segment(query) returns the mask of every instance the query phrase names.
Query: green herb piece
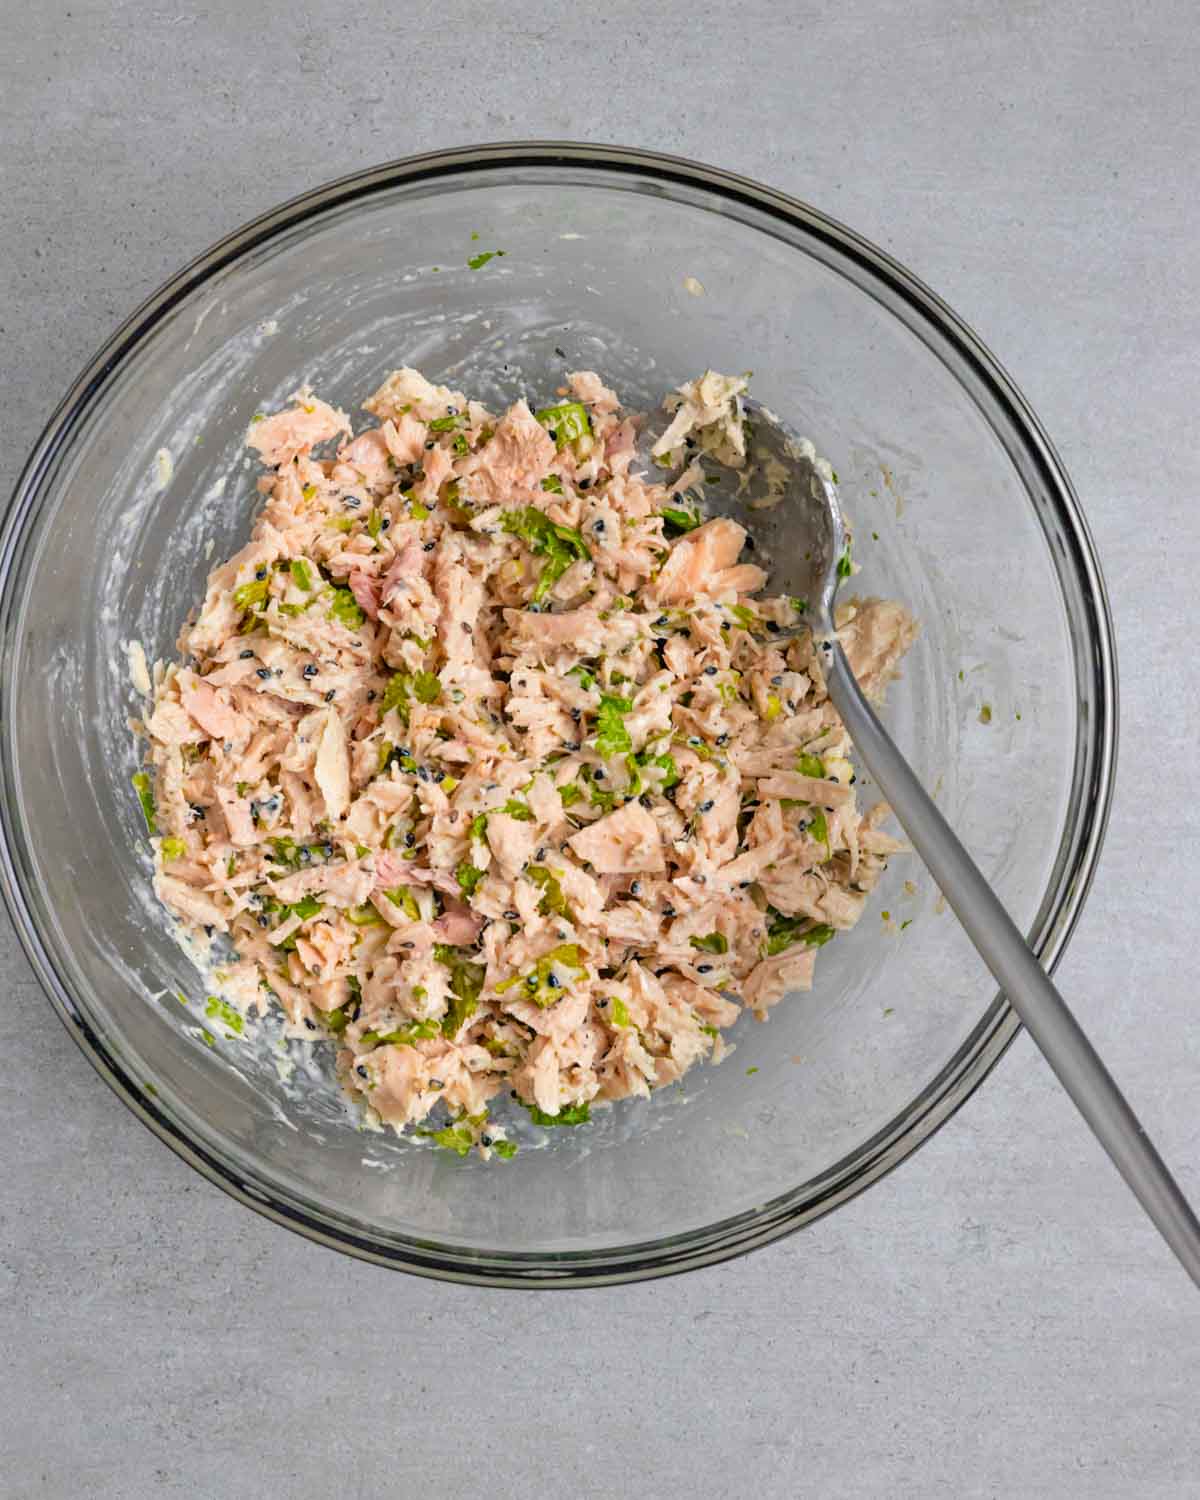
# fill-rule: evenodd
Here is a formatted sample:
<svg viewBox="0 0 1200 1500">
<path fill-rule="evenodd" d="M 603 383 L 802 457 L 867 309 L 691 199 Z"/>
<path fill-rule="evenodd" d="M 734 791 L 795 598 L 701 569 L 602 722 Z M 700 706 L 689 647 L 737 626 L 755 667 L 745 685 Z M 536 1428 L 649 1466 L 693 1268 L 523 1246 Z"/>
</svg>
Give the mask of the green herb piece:
<svg viewBox="0 0 1200 1500">
<path fill-rule="evenodd" d="M 820 757 L 812 753 L 799 752 L 796 759 L 796 769 L 800 774 L 817 779 L 825 779 L 825 770 L 823 762 Z"/>
<path fill-rule="evenodd" d="M 812 947 L 821 947 L 836 935 L 835 929 L 825 924 L 811 924 L 809 918 L 802 916 L 784 917 L 771 907 L 765 953 L 768 957 L 776 955 L 797 943 Z"/>
<path fill-rule="evenodd" d="M 442 1034 L 453 1037 L 476 1010 L 486 971 L 485 966 L 473 961 L 461 950 L 445 944 L 434 944 L 434 958 L 450 969 L 450 988 L 453 999 L 441 1024 Z"/>
<path fill-rule="evenodd" d="M 485 839 L 487 820 L 489 815 L 486 811 L 475 815 L 470 822 L 469 835 L 472 840 L 481 840 Z"/>
<path fill-rule="evenodd" d="M 724 954 L 728 952 L 728 940 L 724 934 L 715 931 L 704 936 L 692 936 L 689 941 L 691 946 L 699 951 L 715 954 Z"/>
<path fill-rule="evenodd" d="M 812 815 L 808 830 L 810 834 L 816 841 L 824 843 L 826 848 L 826 859 L 832 858 L 832 854 L 826 817 L 822 810 L 815 810 Z"/>
<path fill-rule="evenodd" d="M 290 574 L 297 586 L 306 591 L 311 591 L 313 586 L 312 574 L 308 564 L 304 559 L 293 559 L 290 564 Z"/>
<path fill-rule="evenodd" d="M 441 683 L 436 674 L 424 670 L 413 673 L 397 672 L 390 678 L 381 701 L 381 713 L 396 708 L 405 724 L 409 723 L 410 699 L 414 698 L 423 704 L 429 705 L 438 702 L 441 692 Z"/>
<path fill-rule="evenodd" d="M 354 522 L 354 518 L 346 516 L 332 518 L 329 523 L 332 528 L 344 534 L 349 534 L 353 528 Z"/>
<path fill-rule="evenodd" d="M 244 1032 L 244 1018 L 233 1006 L 215 996 L 208 996 L 206 1000 L 205 1013 L 208 1017 L 219 1018 L 233 1032 L 239 1036 Z"/>
<path fill-rule="evenodd" d="M 532 1123 L 544 1127 L 575 1126 L 590 1122 L 590 1105 L 586 1102 L 579 1103 L 560 1109 L 558 1113 L 553 1115 L 545 1113 L 535 1104 L 519 1101 L 529 1113 Z"/>
<path fill-rule="evenodd" d="M 350 923 L 357 927 L 363 927 L 383 924 L 385 920 L 370 902 L 345 910 L 345 916 Z"/>
<path fill-rule="evenodd" d="M 523 975 L 515 975 L 496 987 L 496 993 L 502 993 L 519 985 L 522 989 L 522 998 L 528 999 L 540 1007 L 545 1008 L 557 1002 L 567 992 L 553 971 L 558 967 L 570 968 L 578 978 L 586 974 L 586 966 L 582 963 L 578 944 L 564 943 L 555 947 L 537 961 L 534 969 Z"/>
<path fill-rule="evenodd" d="M 414 520 L 422 521 L 430 516 L 430 510 L 422 503 L 415 499 L 410 500 L 410 513 Z"/>
<path fill-rule="evenodd" d="M 572 805 L 582 797 L 582 790 L 577 782 L 570 782 L 558 789 L 562 805 L 564 809 Z"/>
<path fill-rule="evenodd" d="M 513 1158 L 519 1150 L 517 1143 L 504 1139 L 494 1141 L 492 1148 L 502 1159 L 508 1160 Z"/>
<path fill-rule="evenodd" d="M 757 1073 L 760 1069 L 756 1066 L 753 1066 L 746 1069 L 746 1076 L 751 1076 Z"/>
<path fill-rule="evenodd" d="M 632 1023 L 628 1009 L 624 1001 L 619 997 L 613 997 L 611 1001 L 610 1012 L 613 1023 L 620 1027 L 630 1027 Z"/>
<path fill-rule="evenodd" d="M 542 915 L 556 914 L 566 916 L 570 916 L 570 910 L 556 875 L 545 866 L 530 865 L 525 872 L 532 881 L 541 889 L 542 893 L 539 903 L 539 910 Z"/>
<path fill-rule="evenodd" d="M 552 433 L 559 449 L 574 441 L 591 433 L 591 427 L 585 407 L 579 402 L 568 402 L 537 411 L 534 417 Z"/>
<path fill-rule="evenodd" d="M 531 810 L 526 802 L 518 798 L 513 797 L 508 799 L 500 811 L 518 821 L 525 822 L 532 821 L 533 816 Z"/>
<path fill-rule="evenodd" d="M 738 604 L 727 606 L 729 612 L 741 627 L 751 632 L 761 625 L 761 621 L 758 615 L 747 606 Z"/>
<path fill-rule="evenodd" d="M 533 506 L 508 510 L 502 518 L 502 529 L 524 541 L 534 555 L 547 557 L 547 561 L 540 575 L 532 596 L 532 602 L 540 603 L 576 559 L 589 559 L 591 555 L 582 535 L 578 530 L 554 522 L 543 512 Z"/>
<path fill-rule="evenodd" d="M 588 793 L 589 805 L 599 807 L 606 811 L 612 811 L 617 803 L 616 793 L 596 780 L 594 768 L 586 765 L 580 768 L 579 779 Z"/>
<path fill-rule="evenodd" d="M 285 914 L 294 916 L 302 920 L 306 921 L 319 914 L 323 908 L 321 902 L 313 896 L 309 896 L 284 908 Z"/>
<path fill-rule="evenodd" d="M 504 256 L 506 252 L 502 250 L 481 251 L 468 259 L 466 264 L 472 271 L 480 269 L 488 263 L 491 259 Z"/>
<path fill-rule="evenodd" d="M 333 600 L 327 617 L 338 622 L 348 629 L 357 630 L 364 624 L 365 616 L 349 587 L 335 586 L 332 588 Z"/>
<path fill-rule="evenodd" d="M 240 610 L 256 609 L 266 604 L 269 596 L 270 579 L 254 580 L 236 588 L 233 592 L 234 605 Z"/>
<path fill-rule="evenodd" d="M 557 494 L 561 494 L 564 492 L 561 478 L 557 475 L 551 474 L 542 479 L 541 484 L 541 489 L 546 492 Z"/>
<path fill-rule="evenodd" d="M 138 772 L 132 776 L 131 783 L 138 797 L 148 833 L 152 835 L 156 833 L 156 812 L 150 777 L 147 772 Z"/>
<path fill-rule="evenodd" d="M 801 614 L 806 612 L 808 607 L 807 600 L 794 596 L 790 596 L 788 601 L 794 611 Z"/>
<path fill-rule="evenodd" d="M 456 414 L 433 419 L 427 425 L 430 432 L 440 432 L 451 431 L 467 422 L 468 418 L 465 414 Z"/>
<path fill-rule="evenodd" d="M 366 528 L 369 536 L 373 539 L 378 539 L 384 518 L 381 510 L 373 507 L 368 516 Z"/>
<path fill-rule="evenodd" d="M 454 436 L 452 444 L 453 451 L 459 456 L 465 456 L 471 451 L 469 442 L 465 434 L 459 433 Z"/>
<path fill-rule="evenodd" d="M 173 836 L 168 836 L 163 838 L 160 846 L 163 860 L 172 861 L 183 858 L 187 851 L 185 842 L 180 838 Z"/>
<path fill-rule="evenodd" d="M 237 855 L 231 854 L 227 860 L 226 869 L 227 878 L 232 878 L 236 872 L 237 866 Z"/>
<path fill-rule="evenodd" d="M 596 684 L 595 678 L 590 671 L 581 664 L 577 664 L 564 675 L 577 677 L 582 688 L 586 691 L 593 690 Z"/>
<path fill-rule="evenodd" d="M 398 887 L 385 890 L 384 894 L 394 905 L 400 907 L 408 919 L 415 922 L 420 920 L 420 911 L 414 895 L 408 887 Z"/>
<path fill-rule="evenodd" d="M 680 774 L 673 756 L 668 753 L 655 756 L 644 752 L 637 760 L 637 765 L 643 770 L 653 768 L 661 773 L 661 789 L 665 792 L 679 783 Z"/>
<path fill-rule="evenodd" d="M 666 524 L 664 528 L 665 533 L 668 537 L 672 537 L 684 534 L 693 530 L 701 524 L 699 515 L 692 511 L 675 508 L 665 508 L 659 512 Z"/>
<path fill-rule="evenodd" d="M 427 1019 L 413 1023 L 386 1033 L 368 1031 L 363 1034 L 361 1039 L 363 1044 L 370 1047 L 381 1045 L 410 1045 L 420 1040 L 429 1040 L 437 1038 L 441 1033 L 441 1027 L 438 1021 Z"/>
<path fill-rule="evenodd" d="M 597 751 L 604 756 L 618 755 L 632 750 L 632 742 L 624 721 L 624 715 L 632 709 L 632 699 L 602 693 L 601 702 L 597 713 L 595 742 Z"/>
<path fill-rule="evenodd" d="M 851 546 L 848 541 L 846 546 L 837 563 L 836 570 L 837 576 L 842 579 L 850 577 L 852 573 Z"/>
<path fill-rule="evenodd" d="M 325 1013 L 323 1017 L 327 1029 L 335 1035 L 340 1035 L 345 1029 L 348 1023 L 348 1018 L 344 1009 L 340 1007 Z"/>
<path fill-rule="evenodd" d="M 485 877 L 485 872 L 467 861 L 463 861 L 458 866 L 456 872 L 456 879 L 464 894 L 470 897 Z"/>
</svg>

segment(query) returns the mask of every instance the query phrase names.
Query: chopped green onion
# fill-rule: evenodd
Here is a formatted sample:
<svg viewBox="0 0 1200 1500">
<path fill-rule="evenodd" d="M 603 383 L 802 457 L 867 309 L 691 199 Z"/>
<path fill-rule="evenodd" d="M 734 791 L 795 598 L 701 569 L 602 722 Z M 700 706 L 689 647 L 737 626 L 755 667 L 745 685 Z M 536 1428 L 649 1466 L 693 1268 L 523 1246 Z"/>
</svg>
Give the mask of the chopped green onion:
<svg viewBox="0 0 1200 1500">
<path fill-rule="evenodd" d="M 138 772 L 133 775 L 131 779 L 132 786 L 137 794 L 148 833 L 152 835 L 156 832 L 156 812 L 150 777 L 146 772 Z"/>
<path fill-rule="evenodd" d="M 567 402 L 535 412 L 536 420 L 544 425 L 554 435 L 558 449 L 572 442 L 591 433 L 591 427 L 585 407 L 579 402 Z"/>
</svg>

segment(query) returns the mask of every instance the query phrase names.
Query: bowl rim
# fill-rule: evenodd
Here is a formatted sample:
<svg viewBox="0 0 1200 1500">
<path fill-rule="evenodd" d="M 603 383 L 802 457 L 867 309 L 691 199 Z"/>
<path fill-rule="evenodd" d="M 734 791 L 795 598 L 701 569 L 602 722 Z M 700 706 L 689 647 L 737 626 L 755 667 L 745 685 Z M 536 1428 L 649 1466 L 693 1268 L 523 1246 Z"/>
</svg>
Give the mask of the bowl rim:
<svg viewBox="0 0 1200 1500">
<path fill-rule="evenodd" d="M 1054 506 L 1070 554 L 1061 567 L 1075 578 L 1084 601 L 1093 656 L 1090 778 L 1082 791 L 1069 868 L 1059 870 L 1057 898 L 1043 916 L 1034 950 L 1051 973 L 1062 956 L 1090 889 L 1108 823 L 1115 778 L 1119 708 L 1114 632 L 1110 605 L 1093 539 L 1064 466 L 1039 419 L 997 358 L 959 316 L 912 272 L 855 231 L 799 199 L 724 169 L 642 148 L 548 140 L 531 140 L 463 146 L 405 157 L 345 175 L 293 197 L 229 233 L 164 282 L 115 330 L 78 375 L 48 420 L 19 475 L 0 534 L 0 633 L 11 643 L 21 538 L 54 457 L 122 362 L 175 306 L 232 261 L 308 219 L 388 189 L 488 169 L 552 167 L 630 175 L 709 192 L 782 220 L 858 263 L 946 339 L 1024 440 L 1026 453 Z M 1022 1028 L 1004 995 L 997 995 L 971 1033 L 933 1081 L 878 1133 L 814 1180 L 764 1205 L 680 1235 L 622 1247 L 572 1252 L 487 1252 L 390 1237 L 388 1245 L 254 1181 L 193 1139 L 149 1097 L 92 1027 L 55 969 L 20 880 L 20 830 L 12 813 L 10 747 L 6 730 L 0 755 L 0 886 L 24 952 L 56 1013 L 93 1067 L 131 1111 L 180 1157 L 233 1197 L 273 1222 L 360 1259 L 429 1277 L 476 1285 L 537 1288 L 599 1286 L 668 1275 L 733 1258 L 810 1224 L 883 1177 L 933 1135 L 981 1084 Z"/>
</svg>

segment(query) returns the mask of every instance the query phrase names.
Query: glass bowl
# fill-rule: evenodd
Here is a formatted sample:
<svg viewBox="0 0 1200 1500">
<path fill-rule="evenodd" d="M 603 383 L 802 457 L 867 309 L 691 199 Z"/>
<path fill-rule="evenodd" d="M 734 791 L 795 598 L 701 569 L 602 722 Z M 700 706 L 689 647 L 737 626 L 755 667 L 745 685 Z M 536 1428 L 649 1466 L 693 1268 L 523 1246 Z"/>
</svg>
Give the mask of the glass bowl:
<svg viewBox="0 0 1200 1500">
<path fill-rule="evenodd" d="M 639 404 L 705 368 L 754 371 L 753 393 L 831 458 L 857 531 L 858 590 L 905 600 L 924 628 L 886 707 L 890 727 L 1047 965 L 1061 954 L 1092 877 L 1109 805 L 1117 724 L 1112 626 L 1093 546 L 1066 475 L 1037 419 L 991 355 L 944 304 L 885 254 L 804 204 L 721 171 L 643 151 L 538 143 L 446 151 L 385 166 L 313 191 L 237 231 L 173 278 L 113 336 L 65 397 L 23 471 L 0 543 L 0 614 L 6 646 L 0 763 L 4 893 L 26 950 L 55 1008 L 99 1073 L 169 1146 L 244 1203 L 316 1240 L 380 1263 L 453 1279 L 512 1285 L 583 1285 L 656 1275 L 726 1258 L 798 1228 L 861 1190 L 917 1147 L 978 1086 L 1018 1026 L 914 857 L 896 857 L 859 928 L 822 952 L 815 990 L 779 1005 L 767 1025 L 739 1022 L 734 1056 L 653 1097 L 601 1111 L 590 1129 L 541 1131 L 526 1124 L 518 1157 L 489 1164 L 358 1127 L 330 1077 L 330 1047 L 280 1049 L 278 1027 L 266 1023 L 242 1043 L 207 1037 L 200 977 L 171 936 L 152 894 L 146 842 L 129 778 L 137 763 L 126 720 L 138 711 L 123 644 L 137 638 L 151 657 L 166 656 L 211 564 L 243 540 L 257 496 L 241 443 L 250 417 L 306 382 L 349 410 L 401 362 L 491 400 L 551 393 L 565 368 L 592 367 Z"/>
</svg>

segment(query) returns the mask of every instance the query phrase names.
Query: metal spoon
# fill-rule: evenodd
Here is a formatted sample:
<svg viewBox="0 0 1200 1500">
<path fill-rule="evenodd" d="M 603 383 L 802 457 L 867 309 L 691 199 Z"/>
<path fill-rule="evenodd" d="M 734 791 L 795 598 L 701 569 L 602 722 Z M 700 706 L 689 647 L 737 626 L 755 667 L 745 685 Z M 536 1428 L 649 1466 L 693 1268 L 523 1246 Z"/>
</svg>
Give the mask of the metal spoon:
<svg viewBox="0 0 1200 1500">
<path fill-rule="evenodd" d="M 812 631 L 821 649 L 827 690 L 858 752 L 969 937 L 1074 1102 L 1147 1213 L 1195 1283 L 1200 1286 L 1200 1223 L 1138 1120 L 1073 1015 L 1008 914 L 879 721 L 858 684 L 834 631 L 834 603 L 845 565 L 847 535 L 835 487 L 817 470 L 811 445 L 800 440 L 760 403 L 744 399 L 750 437 L 744 470 L 720 469 L 718 481 L 705 491 L 710 510 L 739 520 L 771 558 L 773 590 L 807 600 L 806 624 L 780 630 L 774 642 Z"/>
</svg>

